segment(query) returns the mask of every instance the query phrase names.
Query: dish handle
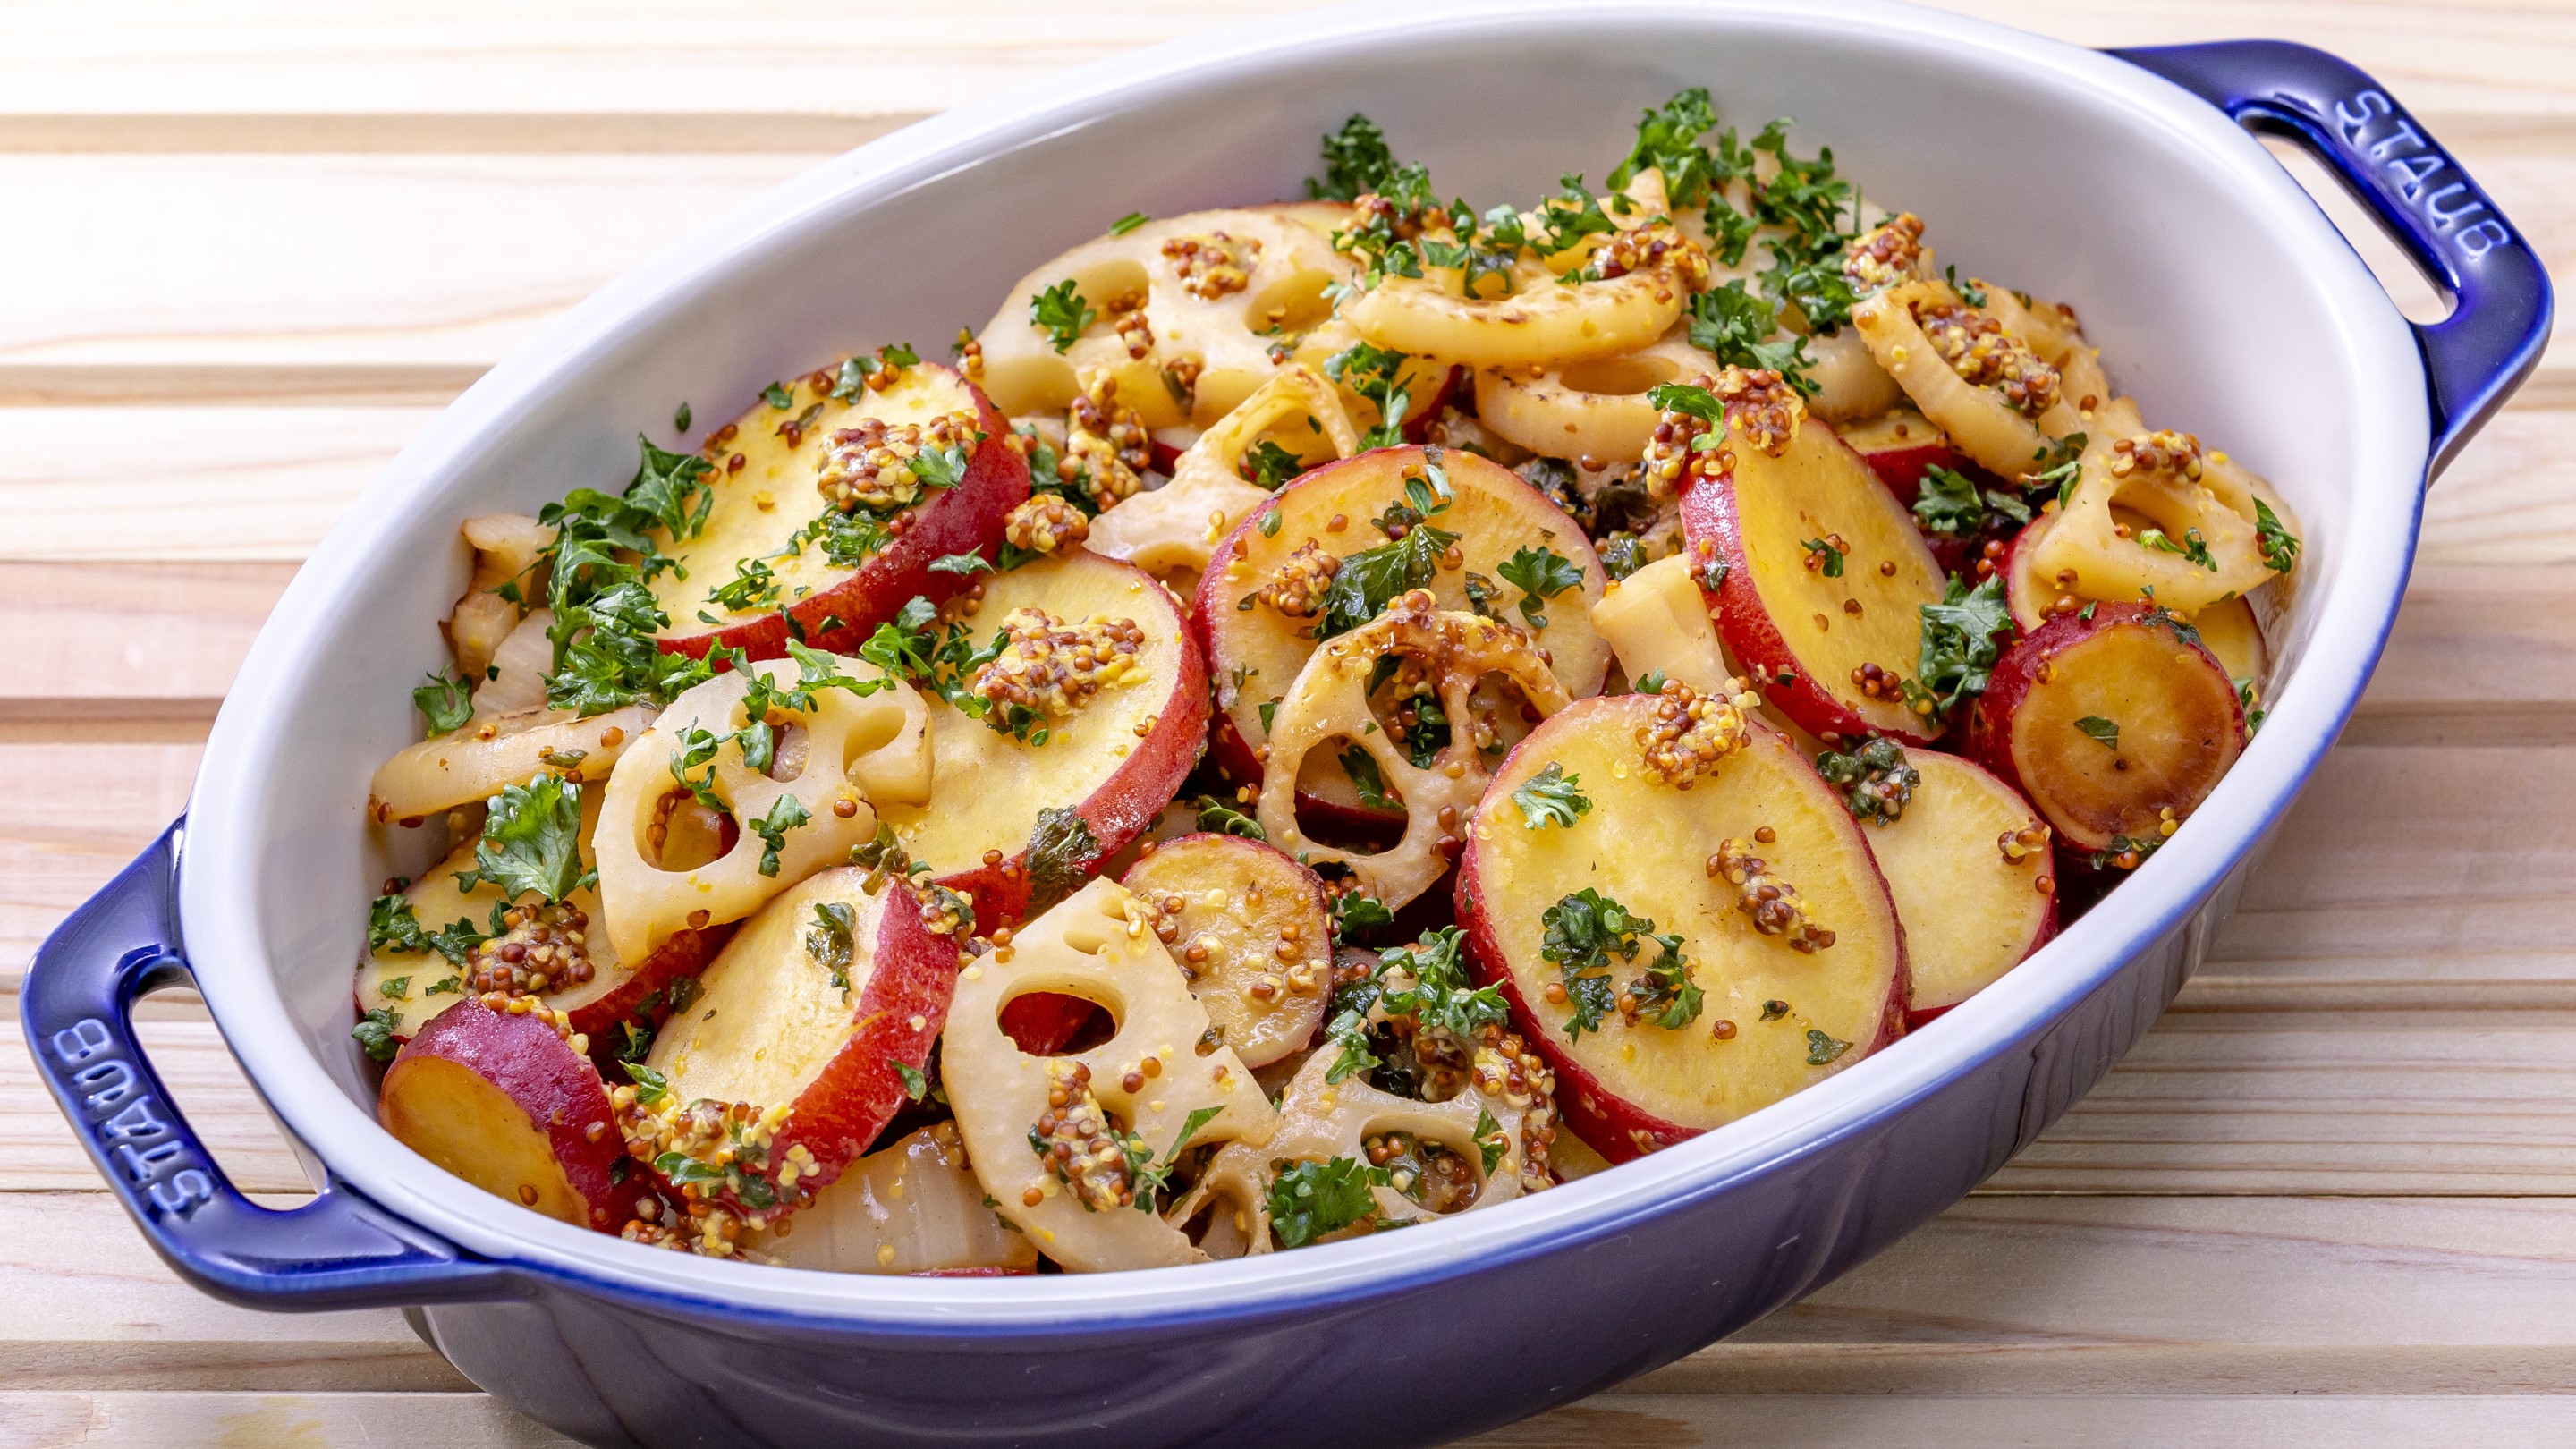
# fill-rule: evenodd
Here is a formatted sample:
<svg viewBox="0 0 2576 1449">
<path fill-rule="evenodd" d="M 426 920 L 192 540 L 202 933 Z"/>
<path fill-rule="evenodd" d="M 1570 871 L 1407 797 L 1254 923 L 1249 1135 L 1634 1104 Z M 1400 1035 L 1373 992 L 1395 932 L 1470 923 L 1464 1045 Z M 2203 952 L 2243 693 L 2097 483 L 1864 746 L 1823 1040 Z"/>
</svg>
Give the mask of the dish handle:
<svg viewBox="0 0 2576 1449">
<path fill-rule="evenodd" d="M 36 951 L 22 987 L 22 1022 L 29 1054 L 90 1156 L 155 1250 L 184 1278 L 212 1295 L 243 1306 L 276 1310 L 321 1310 L 515 1296 L 512 1275 L 395 1217 L 334 1180 L 304 1205 L 282 1211 L 260 1207 L 234 1188 L 178 1111 L 138 1044 L 131 1008 L 145 993 L 189 979 L 174 928 L 174 889 L 185 820 L 181 820 L 63 923 Z"/>
<path fill-rule="evenodd" d="M 2433 439 L 2427 478 L 2437 475 L 2536 367 L 2552 326 L 2552 288 L 2537 252 L 2460 165 L 2371 76 L 2330 53 L 2286 41 L 2248 40 L 2109 51 L 2198 95 L 2247 128 L 2294 139 L 2326 165 L 2457 305 L 2442 322 L 2413 325 L 2426 370 Z"/>
</svg>

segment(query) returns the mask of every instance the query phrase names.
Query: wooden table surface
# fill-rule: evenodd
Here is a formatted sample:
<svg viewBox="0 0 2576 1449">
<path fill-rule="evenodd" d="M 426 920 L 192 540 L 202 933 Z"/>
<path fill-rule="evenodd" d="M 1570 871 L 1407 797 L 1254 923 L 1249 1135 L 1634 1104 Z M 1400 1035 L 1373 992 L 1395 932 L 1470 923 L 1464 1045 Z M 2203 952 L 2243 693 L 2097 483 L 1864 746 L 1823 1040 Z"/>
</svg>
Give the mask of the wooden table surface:
<svg viewBox="0 0 2576 1449">
<path fill-rule="evenodd" d="M 0 624 L 11 644 L 0 696 L 0 1035 L 16 1036 L 15 983 L 35 943 L 181 808 L 206 728 L 239 658 L 299 559 L 356 490 L 451 397 L 543 320 L 661 245 L 671 228 L 942 106 L 1153 40 L 1296 4 L 1159 0 L 762 4 L 756 14 L 648 0 L 400 0 L 356 7 L 305 0 L 17 0 L 0 18 Z M 2084 1104 L 1975 1196 L 1840 1284 L 1683 1364 L 1483 1441 L 1527 1445 L 2243 1444 L 2296 1438 L 2351 1445 L 2576 1441 L 2576 1017 L 2576 909 L 2576 354 L 2563 347 L 2432 493 L 2418 574 L 2381 674 L 2204 967 L 2166 1019 Z M 538 1445 L 564 1442 L 475 1392 L 387 1311 L 272 1317 L 223 1307 L 178 1283 L 131 1231 L 13 1044 L 0 1052 L 0 1445 Z M 2576 275 L 2576 7 L 2563 0 L 2093 0 L 2063 5 L 1973 0 L 1962 8 L 2092 45 L 2273 34 L 2327 46 L 2374 72 L 2456 151 L 2565 276 Z M 171 1087 L 239 1184 L 287 1196 L 307 1186 L 193 997 L 150 1002 L 143 1034 Z"/>
</svg>

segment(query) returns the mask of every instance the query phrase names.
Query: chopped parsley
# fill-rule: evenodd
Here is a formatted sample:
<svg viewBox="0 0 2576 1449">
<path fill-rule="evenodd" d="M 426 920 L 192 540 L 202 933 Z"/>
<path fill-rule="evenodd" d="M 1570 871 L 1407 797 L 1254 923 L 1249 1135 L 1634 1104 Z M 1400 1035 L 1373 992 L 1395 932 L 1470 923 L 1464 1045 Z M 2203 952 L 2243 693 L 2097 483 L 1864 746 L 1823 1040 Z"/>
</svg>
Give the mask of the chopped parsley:
<svg viewBox="0 0 2576 1449">
<path fill-rule="evenodd" d="M 2178 544 L 2159 528 L 2150 527 L 2139 533 L 2137 541 L 2150 550 L 2180 555 L 2188 562 L 2215 573 L 2219 566 L 2210 552 L 2201 531 L 2196 528 L 2186 528 L 2184 541 Z"/>
<path fill-rule="evenodd" d="M 1088 877 L 1101 852 L 1100 843 L 1086 820 L 1072 809 L 1060 806 L 1040 810 L 1021 863 L 1029 884 L 1028 914 L 1032 917 L 1060 901 L 1077 889 Z"/>
<path fill-rule="evenodd" d="M 2033 468 L 2021 480 L 2023 486 L 2035 494 L 2054 494 L 2062 508 L 2070 504 L 2081 478 L 2080 458 L 2089 441 L 2087 434 L 2077 431 L 2042 448 L 2034 456 Z"/>
<path fill-rule="evenodd" d="M 1809 1066 L 1823 1066 L 1832 1063 L 1850 1049 L 1850 1042 L 1837 1039 L 1823 1031 L 1811 1028 L 1807 1031 L 1808 1054 L 1806 1060 Z"/>
<path fill-rule="evenodd" d="M 1921 629 L 1916 678 L 1903 681 L 1904 698 L 1918 715 L 1935 724 L 1945 719 L 1961 700 L 1983 693 L 2001 650 L 1997 636 L 2008 634 L 2014 627 L 2000 577 L 1991 577 L 1972 589 L 1954 574 L 1941 603 L 1920 605 Z"/>
<path fill-rule="evenodd" d="M 842 902 L 823 902 L 816 905 L 814 922 L 807 928 L 803 943 L 809 958 L 828 969 L 832 985 L 842 991 L 845 1004 L 852 986 L 849 972 L 854 956 L 856 919 L 854 907 Z"/>
<path fill-rule="evenodd" d="M 1951 538 L 1969 538 L 1986 531 L 2000 529 L 2004 520 L 2021 525 L 2031 521 L 2032 513 L 2024 500 L 2008 491 L 1981 489 L 1969 477 L 1938 465 L 1929 465 L 1924 470 L 1921 487 L 1912 510 L 1924 533 Z"/>
<path fill-rule="evenodd" d="M 1362 746 L 1353 744 L 1339 755 L 1339 762 L 1351 780 L 1362 804 L 1370 809 L 1389 810 L 1402 808 L 1401 801 L 1388 790 L 1381 769 L 1374 757 Z"/>
<path fill-rule="evenodd" d="M 351 1035 L 370 1059 L 378 1063 L 389 1063 L 398 1053 L 401 1044 L 394 1035 L 401 1024 L 401 1014 L 391 1008 L 375 1008 L 364 1013 L 352 1029 Z"/>
<path fill-rule="evenodd" d="M 674 432 L 684 433 L 688 431 L 692 422 L 692 412 L 689 404 L 684 400 L 676 409 L 673 419 Z"/>
<path fill-rule="evenodd" d="M 736 560 L 736 577 L 709 592 L 708 601 L 735 612 L 746 612 L 771 608 L 780 602 L 782 587 L 766 560 L 758 557 L 743 557 Z"/>
<path fill-rule="evenodd" d="M 1305 184 L 1309 199 L 1352 201 L 1364 193 L 1381 191 L 1399 168 L 1381 129 L 1363 114 L 1352 114 L 1338 130 L 1321 138 L 1326 174 L 1321 181 L 1309 177 Z"/>
<path fill-rule="evenodd" d="M 1242 457 L 1241 472 L 1247 480 L 1268 491 L 1275 491 L 1304 470 L 1299 457 L 1272 440 L 1265 438 L 1260 440 Z"/>
<path fill-rule="evenodd" d="M 908 1099 L 915 1102 L 923 1101 L 929 1090 L 928 1078 L 924 1072 L 898 1060 L 891 1063 L 902 1083 Z"/>
<path fill-rule="evenodd" d="M 1328 376 L 1378 408 L 1380 422 L 1361 437 L 1359 445 L 1362 450 L 1403 444 L 1402 426 L 1411 404 L 1401 373 L 1411 356 L 1363 342 L 1328 357 L 1323 366 Z"/>
<path fill-rule="evenodd" d="M 1273 1231 L 1281 1248 L 1298 1248 L 1372 1217 L 1379 1208 L 1372 1189 L 1392 1181 L 1389 1169 L 1338 1156 L 1323 1162 L 1301 1161 L 1275 1172 L 1266 1201 Z"/>
<path fill-rule="evenodd" d="M 410 900 L 399 894 L 386 894 L 377 897 L 371 902 L 368 940 L 370 952 L 404 954 L 425 952 L 427 944 Z"/>
<path fill-rule="evenodd" d="M 763 840 L 764 848 L 758 863 L 759 874 L 775 878 L 781 869 L 780 854 L 784 848 L 786 832 L 807 824 L 811 818 L 810 812 L 793 794 L 783 794 L 775 800 L 766 816 L 751 822 L 749 828 Z"/>
<path fill-rule="evenodd" d="M 2265 565 L 2277 573 L 2287 573 L 2295 566 L 2301 547 L 2301 541 L 2288 531 L 2277 515 L 2264 500 L 2257 498 L 2254 502 L 2257 518 L 2258 546 Z"/>
<path fill-rule="evenodd" d="M 1132 211 L 1113 222 L 1109 229 L 1109 235 L 1116 237 L 1124 236 L 1148 223 L 1152 219 L 1141 211 Z"/>
<path fill-rule="evenodd" d="M 638 1061 L 625 1061 L 620 1064 L 637 1086 L 637 1101 L 651 1107 L 667 1097 L 669 1089 L 667 1080 L 662 1074 Z"/>
<path fill-rule="evenodd" d="M 1509 1151 L 1510 1141 L 1488 1109 L 1480 1107 L 1475 1128 L 1475 1142 L 1480 1154 L 1482 1170 L 1489 1177 Z"/>
<path fill-rule="evenodd" d="M 1512 792 L 1511 799 L 1521 812 L 1526 830 L 1536 830 L 1552 825 L 1570 828 L 1592 808 L 1592 802 L 1581 792 L 1579 776 L 1565 774 L 1559 763 L 1552 761 Z"/>
<path fill-rule="evenodd" d="M 1496 568 L 1502 579 L 1524 591 L 1516 607 L 1533 630 L 1545 629 L 1549 623 L 1541 610 L 1544 601 L 1582 585 L 1584 577 L 1581 569 L 1569 559 L 1542 545 L 1522 547 Z"/>
<path fill-rule="evenodd" d="M 1088 301 L 1079 294 L 1075 279 L 1067 278 L 1052 286 L 1032 295 L 1029 301 L 1029 318 L 1032 325 L 1047 333 L 1056 353 L 1065 353 L 1098 318 L 1098 314 Z"/>
<path fill-rule="evenodd" d="M 597 875 L 582 866 L 578 840 L 582 786 L 547 774 L 526 785 L 508 785 L 492 798 L 472 869 L 456 873 L 460 891 L 470 892 L 486 881 L 503 889 L 505 903 L 534 892 L 549 904 L 560 904 L 576 890 L 593 886 Z"/>
<path fill-rule="evenodd" d="M 1436 580 L 1438 560 L 1461 536 L 1425 524 L 1409 528 L 1401 539 L 1345 557 L 1326 592 L 1317 625 L 1317 641 L 1330 639 L 1369 623 L 1397 597 L 1409 590 L 1428 587 Z"/>
<path fill-rule="evenodd" d="M 1258 820 L 1233 808 L 1215 796 L 1199 795 L 1193 803 L 1198 829 L 1257 841 L 1266 842 L 1266 833 Z"/>
<path fill-rule="evenodd" d="M 1393 923 L 1393 913 L 1378 899 L 1354 891 L 1334 896 L 1331 903 L 1333 929 L 1338 940 L 1345 940 L 1352 934 L 1386 927 Z"/>
<path fill-rule="evenodd" d="M 782 411 L 790 410 L 794 405 L 794 393 L 789 387 L 774 381 L 762 390 L 761 397 L 773 410 Z"/>
<path fill-rule="evenodd" d="M 1837 788 L 1854 819 L 1886 825 L 1897 823 L 1921 780 L 1920 772 L 1907 762 L 1904 751 L 1895 741 L 1872 737 L 1845 754 L 1829 751 L 1819 755 L 1815 763 L 1820 777 Z"/>
<path fill-rule="evenodd" d="M 1808 539 L 1800 541 L 1800 546 L 1806 548 L 1817 560 L 1821 576 L 1827 578 L 1839 578 L 1843 576 L 1845 565 L 1845 553 L 1826 539 Z"/>
<path fill-rule="evenodd" d="M 2119 746 L 2120 729 L 2117 723 L 2099 716 L 2088 715 L 2075 720 L 2074 727 L 2082 733 L 2116 752 Z"/>
<path fill-rule="evenodd" d="M 469 685 L 462 678 L 452 678 L 443 672 L 428 675 L 426 683 L 413 689 L 411 693 L 416 706 L 427 720 L 431 738 L 451 733 L 470 721 L 472 710 Z"/>
<path fill-rule="evenodd" d="M 1657 934 L 1653 920 L 1634 915 L 1614 899 L 1588 888 L 1563 897 L 1543 912 L 1542 958 L 1557 964 L 1571 1015 L 1564 1029 L 1574 1041 L 1586 1030 L 1597 1031 L 1621 994 L 1609 976 L 1613 955 L 1632 964 L 1647 941 L 1660 947 L 1659 957 L 1625 991 L 1637 1003 L 1663 1006 L 1657 1024 L 1676 1029 L 1698 1017 L 1704 993 L 1691 981 L 1680 953 L 1683 938 L 1677 933 Z"/>
<path fill-rule="evenodd" d="M 1692 298 L 1687 338 L 1692 346 L 1713 354 L 1720 364 L 1775 371 L 1800 392 L 1813 397 L 1821 387 L 1807 375 L 1812 362 L 1804 353 L 1805 338 L 1792 334 L 1768 341 L 1778 329 L 1778 309 L 1775 302 L 1749 294 L 1741 277 Z"/>
</svg>

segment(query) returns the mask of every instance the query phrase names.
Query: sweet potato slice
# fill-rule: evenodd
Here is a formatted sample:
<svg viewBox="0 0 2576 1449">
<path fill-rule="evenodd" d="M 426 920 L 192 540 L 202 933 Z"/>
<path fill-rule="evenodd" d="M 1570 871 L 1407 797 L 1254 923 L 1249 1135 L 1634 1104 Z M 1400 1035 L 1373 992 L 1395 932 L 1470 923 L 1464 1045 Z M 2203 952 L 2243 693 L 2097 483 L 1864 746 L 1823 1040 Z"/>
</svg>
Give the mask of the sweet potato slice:
<svg viewBox="0 0 2576 1449">
<path fill-rule="evenodd" d="M 1933 466 L 1956 469 L 1960 461 L 1945 435 L 1918 412 L 1909 407 L 1898 407 L 1868 419 L 1838 426 L 1837 433 L 1860 456 L 1900 503 L 1910 508 L 1918 496 L 1925 472 Z"/>
<path fill-rule="evenodd" d="M 1176 793 L 1203 748 L 1208 712 L 1206 673 L 1175 596 L 1135 566 L 1076 549 L 989 578 L 966 630 L 982 646 L 1020 611 L 1037 610 L 1063 626 L 1131 625 L 1143 635 L 1131 669 L 1068 712 L 1050 714 L 1040 731 L 1007 734 L 935 697 L 929 700 L 935 792 L 927 801 L 876 805 L 911 860 L 930 865 L 943 885 L 973 896 L 979 927 L 988 931 L 1059 900 L 1150 824 Z"/>
<path fill-rule="evenodd" d="M 748 1245 L 786 1267 L 882 1275 L 1032 1272 L 1039 1256 L 1026 1235 L 1011 1228 L 986 1203 L 953 1123 L 944 1122 L 912 1133 L 853 1164 L 807 1208 L 750 1237 Z"/>
<path fill-rule="evenodd" d="M 1928 740 L 1926 726 L 1894 690 L 1865 691 L 1861 678 L 1888 679 L 1911 672 L 1920 647 L 1920 606 L 1941 600 L 1943 575 L 1909 515 L 1856 453 L 1776 387 L 1728 403 L 1727 441 L 1719 454 L 1734 459 L 1728 471 L 1698 477 L 1683 495 L 1682 513 L 1691 553 L 1705 584 L 1714 576 L 1723 639 L 1766 697 L 1800 726 L 1826 739 L 1883 734 L 1918 744 Z M 1746 428 L 1749 407 L 1766 394 L 1788 414 L 1789 430 Z"/>
<path fill-rule="evenodd" d="M 938 907 L 898 878 L 881 879 L 871 894 L 869 872 L 847 866 L 817 874 L 775 899 L 743 927 L 700 977 L 700 995 L 657 1037 L 635 1089 L 620 1092 L 630 1147 L 666 1180 L 756 1219 L 800 1207 L 859 1157 L 913 1092 L 943 1025 L 956 982 L 960 952 Z"/>
<path fill-rule="evenodd" d="M 1558 1071 L 1557 1101 L 1570 1127 L 1607 1158 L 1621 1162 L 1739 1118 L 1856 1062 L 1898 1034 L 1907 987 L 1904 933 L 1862 830 L 1839 797 L 1780 734 L 1746 713 L 1746 701 L 1710 700 L 1673 685 L 1666 694 L 1582 700 L 1537 728 L 1502 766 L 1478 807 L 1456 894 L 1479 978 L 1501 987 L 1521 1030 Z M 1544 801 L 1569 789 L 1589 802 L 1569 823 Z M 1679 936 L 1680 978 L 1656 934 Z"/>
<path fill-rule="evenodd" d="M 2056 916 L 2049 829 L 2019 793 L 1987 771 L 1959 757 L 1930 750 L 1904 751 L 1901 769 L 1912 773 L 1910 792 L 1891 821 L 1872 808 L 1867 789 L 1850 797 L 1871 814 L 1864 830 L 1904 926 L 1910 978 L 1909 1025 L 1917 1025 L 1998 980 L 2054 935 Z"/>
<path fill-rule="evenodd" d="M 379 1120 L 395 1137 L 443 1169 L 497 1196 L 574 1225 L 613 1232 L 632 1212 L 644 1175 L 625 1170 L 623 1144 L 599 1073 L 568 1036 L 561 1017 L 540 1011 L 494 1011 L 479 997 L 466 997 L 445 1008 L 418 1031 L 384 1074 L 378 1106 Z"/>
<path fill-rule="evenodd" d="M 671 620 L 661 646 L 696 656 L 715 646 L 744 649 L 755 659 L 779 658 L 791 637 L 825 649 L 852 648 L 914 596 L 946 597 L 964 587 L 969 575 L 930 569 L 944 555 L 993 553 L 1008 513 L 1030 492 L 1026 458 L 1010 444 L 1008 423 L 979 390 L 949 368 L 921 363 L 851 398 L 830 372 L 783 382 L 730 425 L 735 436 L 711 448 L 711 507 L 701 530 L 662 545 L 680 565 L 652 580 L 657 601 Z M 848 479 L 855 490 L 851 512 L 818 485 Z M 905 442 L 905 429 L 947 430 L 945 442 Z M 882 441 L 865 435 L 870 424 L 889 431 Z"/>
<path fill-rule="evenodd" d="M 1267 843 L 1205 832 L 1163 843 L 1128 870 L 1120 883 L 1157 911 L 1156 933 L 1174 953 L 1218 1036 L 1250 1067 L 1263 1067 L 1310 1042 L 1332 992 L 1332 946 L 1328 900 L 1319 877 Z"/>
<path fill-rule="evenodd" d="M 2225 669 L 2186 624 L 2166 611 L 2141 604 L 2097 603 L 2053 619 L 2003 653 L 1972 716 L 1969 743 L 1977 759 L 2027 796 L 2068 846 L 2134 860 L 2162 843 L 2217 785 L 2243 748 L 2246 732 L 2238 694 Z"/>
</svg>

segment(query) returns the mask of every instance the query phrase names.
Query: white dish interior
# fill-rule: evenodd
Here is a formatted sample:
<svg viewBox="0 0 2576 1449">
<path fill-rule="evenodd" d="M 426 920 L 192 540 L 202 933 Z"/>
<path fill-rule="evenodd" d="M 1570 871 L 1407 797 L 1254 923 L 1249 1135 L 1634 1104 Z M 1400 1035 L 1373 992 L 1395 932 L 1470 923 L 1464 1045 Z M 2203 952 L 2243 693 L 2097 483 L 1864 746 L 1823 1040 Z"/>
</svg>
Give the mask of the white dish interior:
<svg viewBox="0 0 2576 1449">
<path fill-rule="evenodd" d="M 668 1292 L 892 1325 L 991 1325 L 1213 1311 L 1448 1271 L 1705 1190 L 1955 1073 L 2083 992 L 2173 923 L 2284 807 L 2366 681 L 2406 578 L 2427 444 L 2422 371 L 2402 319 L 2340 236 L 2262 148 L 2201 102 L 2118 61 L 1950 16 L 1882 6 L 1628 4 L 1570 14 L 1559 5 L 1489 3 L 1392 15 L 1379 8 L 1296 18 L 1267 32 L 1184 43 L 1081 72 L 1040 96 L 973 105 L 844 157 L 697 231 L 582 306 L 479 383 L 397 460 L 333 531 L 280 604 L 224 705 L 196 791 L 181 890 L 188 952 L 225 1034 L 276 1111 L 320 1158 L 379 1203 L 478 1252 Z M 1924 214 L 1942 262 L 2077 305 L 2118 386 L 2141 397 L 2149 421 L 2194 430 L 2274 480 L 2305 521 L 2302 587 L 2280 633 L 2270 721 L 2216 797 L 2126 886 L 2032 961 L 1922 1035 L 1751 1118 L 1615 1173 L 1396 1237 L 1236 1263 L 1098 1277 L 942 1282 L 788 1272 L 648 1251 L 496 1203 L 405 1150 L 373 1122 L 373 1090 L 347 1033 L 366 897 L 397 866 L 361 819 L 368 774 L 417 730 L 407 688 L 445 661 L 436 626 L 467 577 L 456 522 L 477 510 L 531 510 L 575 486 L 618 487 L 633 470 L 639 430 L 663 442 L 682 399 L 709 425 L 737 411 L 762 384 L 854 349 L 909 338 L 934 357 L 1028 268 L 1133 208 L 1156 214 L 1297 195 L 1323 132 L 1363 109 L 1451 195 L 1527 202 L 1576 169 L 1595 180 L 1625 152 L 1638 111 L 1691 84 L 1711 87 L 1725 120 L 1749 133 L 1774 115 L 1795 115 L 1799 150 L 1825 145 L 1871 199 Z"/>
</svg>

